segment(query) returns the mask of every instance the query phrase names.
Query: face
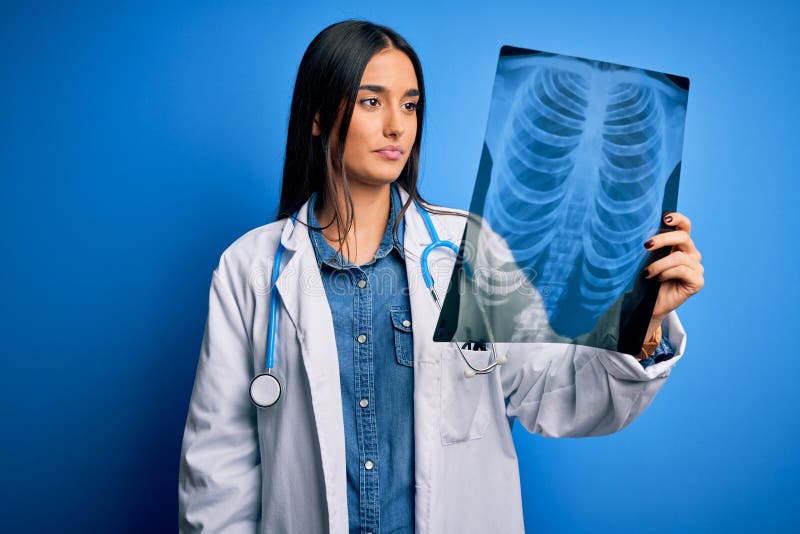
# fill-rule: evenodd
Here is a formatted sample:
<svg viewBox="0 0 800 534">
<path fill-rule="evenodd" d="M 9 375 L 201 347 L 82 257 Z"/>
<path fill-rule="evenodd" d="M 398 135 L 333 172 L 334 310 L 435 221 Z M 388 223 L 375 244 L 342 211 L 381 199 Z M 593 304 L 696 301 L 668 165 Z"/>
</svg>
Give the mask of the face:
<svg viewBox="0 0 800 534">
<path fill-rule="evenodd" d="M 375 54 L 368 63 L 362 77 L 346 139 L 344 155 L 344 166 L 351 187 L 357 183 L 375 186 L 384 185 L 397 179 L 405 166 L 416 138 L 417 122 L 417 104 L 419 97 L 416 74 L 409 58 L 401 51 L 394 49 L 385 49 Z M 319 136 L 319 129 L 315 123 L 312 133 Z M 334 126 L 334 132 L 338 131 L 340 120 Z"/>
</svg>

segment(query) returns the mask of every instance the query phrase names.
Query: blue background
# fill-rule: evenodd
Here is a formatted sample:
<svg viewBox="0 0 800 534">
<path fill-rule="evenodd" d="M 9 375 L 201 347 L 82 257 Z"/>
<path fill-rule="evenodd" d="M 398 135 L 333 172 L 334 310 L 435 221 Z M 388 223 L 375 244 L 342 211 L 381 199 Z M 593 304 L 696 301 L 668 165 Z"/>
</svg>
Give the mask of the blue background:
<svg viewBox="0 0 800 534">
<path fill-rule="evenodd" d="M 0 146 L 1 263 L 0 474 L 0 506 L 4 532 L 83 531 L 126 532 L 176 530 L 179 449 L 204 326 L 211 273 L 225 247 L 245 231 L 270 221 L 276 207 L 290 96 L 299 59 L 311 38 L 328 23 L 355 16 L 390 25 L 410 40 L 422 59 L 429 95 L 421 187 L 430 201 L 467 208 L 478 165 L 499 46 L 507 44 L 605 60 L 691 77 L 679 208 L 694 220 L 693 236 L 705 259 L 707 286 L 679 310 L 689 336 L 688 351 L 648 411 L 620 434 L 601 438 L 550 440 L 515 431 L 522 473 L 525 520 L 530 532 L 795 530 L 800 527 L 797 505 L 799 475 L 795 336 L 798 300 L 796 219 L 789 216 L 798 198 L 798 8 L 789 3 L 616 2 L 601 6 L 599 2 L 347 3 L 345 8 L 293 0 L 277 8 L 266 3 L 40 4 L 4 5 L 0 19 L 2 142 Z"/>
</svg>

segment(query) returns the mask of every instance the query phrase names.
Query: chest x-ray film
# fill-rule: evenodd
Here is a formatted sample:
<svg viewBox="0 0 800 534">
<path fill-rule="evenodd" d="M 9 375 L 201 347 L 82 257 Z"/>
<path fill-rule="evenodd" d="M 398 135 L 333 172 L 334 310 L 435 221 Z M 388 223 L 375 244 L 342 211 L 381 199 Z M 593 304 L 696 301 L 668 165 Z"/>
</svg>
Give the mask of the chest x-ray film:
<svg viewBox="0 0 800 534">
<path fill-rule="evenodd" d="M 465 232 L 434 337 L 436 341 L 576 343 L 636 354 L 641 348 L 660 284 L 644 278 L 643 267 L 668 254 L 669 249 L 650 253 L 642 245 L 653 235 L 668 228 L 661 224 L 663 212 L 676 210 L 682 146 L 689 82 L 687 78 L 599 61 L 504 46 L 500 51 L 483 150 Z"/>
</svg>

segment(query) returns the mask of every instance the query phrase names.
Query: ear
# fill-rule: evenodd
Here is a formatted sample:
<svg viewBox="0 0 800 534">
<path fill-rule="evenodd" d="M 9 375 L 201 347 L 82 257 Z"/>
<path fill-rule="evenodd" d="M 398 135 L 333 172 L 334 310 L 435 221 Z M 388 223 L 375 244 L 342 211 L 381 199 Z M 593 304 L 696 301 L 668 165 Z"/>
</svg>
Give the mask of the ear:
<svg viewBox="0 0 800 534">
<path fill-rule="evenodd" d="M 318 111 L 313 118 L 312 129 L 312 136 L 319 136 L 321 135 L 321 131 L 319 121 L 320 119 Z"/>
</svg>

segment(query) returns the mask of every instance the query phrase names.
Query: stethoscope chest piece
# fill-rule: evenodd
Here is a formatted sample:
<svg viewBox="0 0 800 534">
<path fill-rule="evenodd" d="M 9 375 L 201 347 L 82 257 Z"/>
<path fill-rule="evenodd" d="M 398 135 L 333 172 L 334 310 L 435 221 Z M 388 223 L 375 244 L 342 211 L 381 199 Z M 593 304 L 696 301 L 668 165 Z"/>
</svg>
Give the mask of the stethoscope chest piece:
<svg viewBox="0 0 800 534">
<path fill-rule="evenodd" d="M 251 400 L 257 407 L 262 408 L 270 407 L 277 403 L 281 395 L 282 390 L 280 382 L 274 374 L 263 373 L 256 376 L 251 380 L 250 387 L 250 392 Z"/>
</svg>

